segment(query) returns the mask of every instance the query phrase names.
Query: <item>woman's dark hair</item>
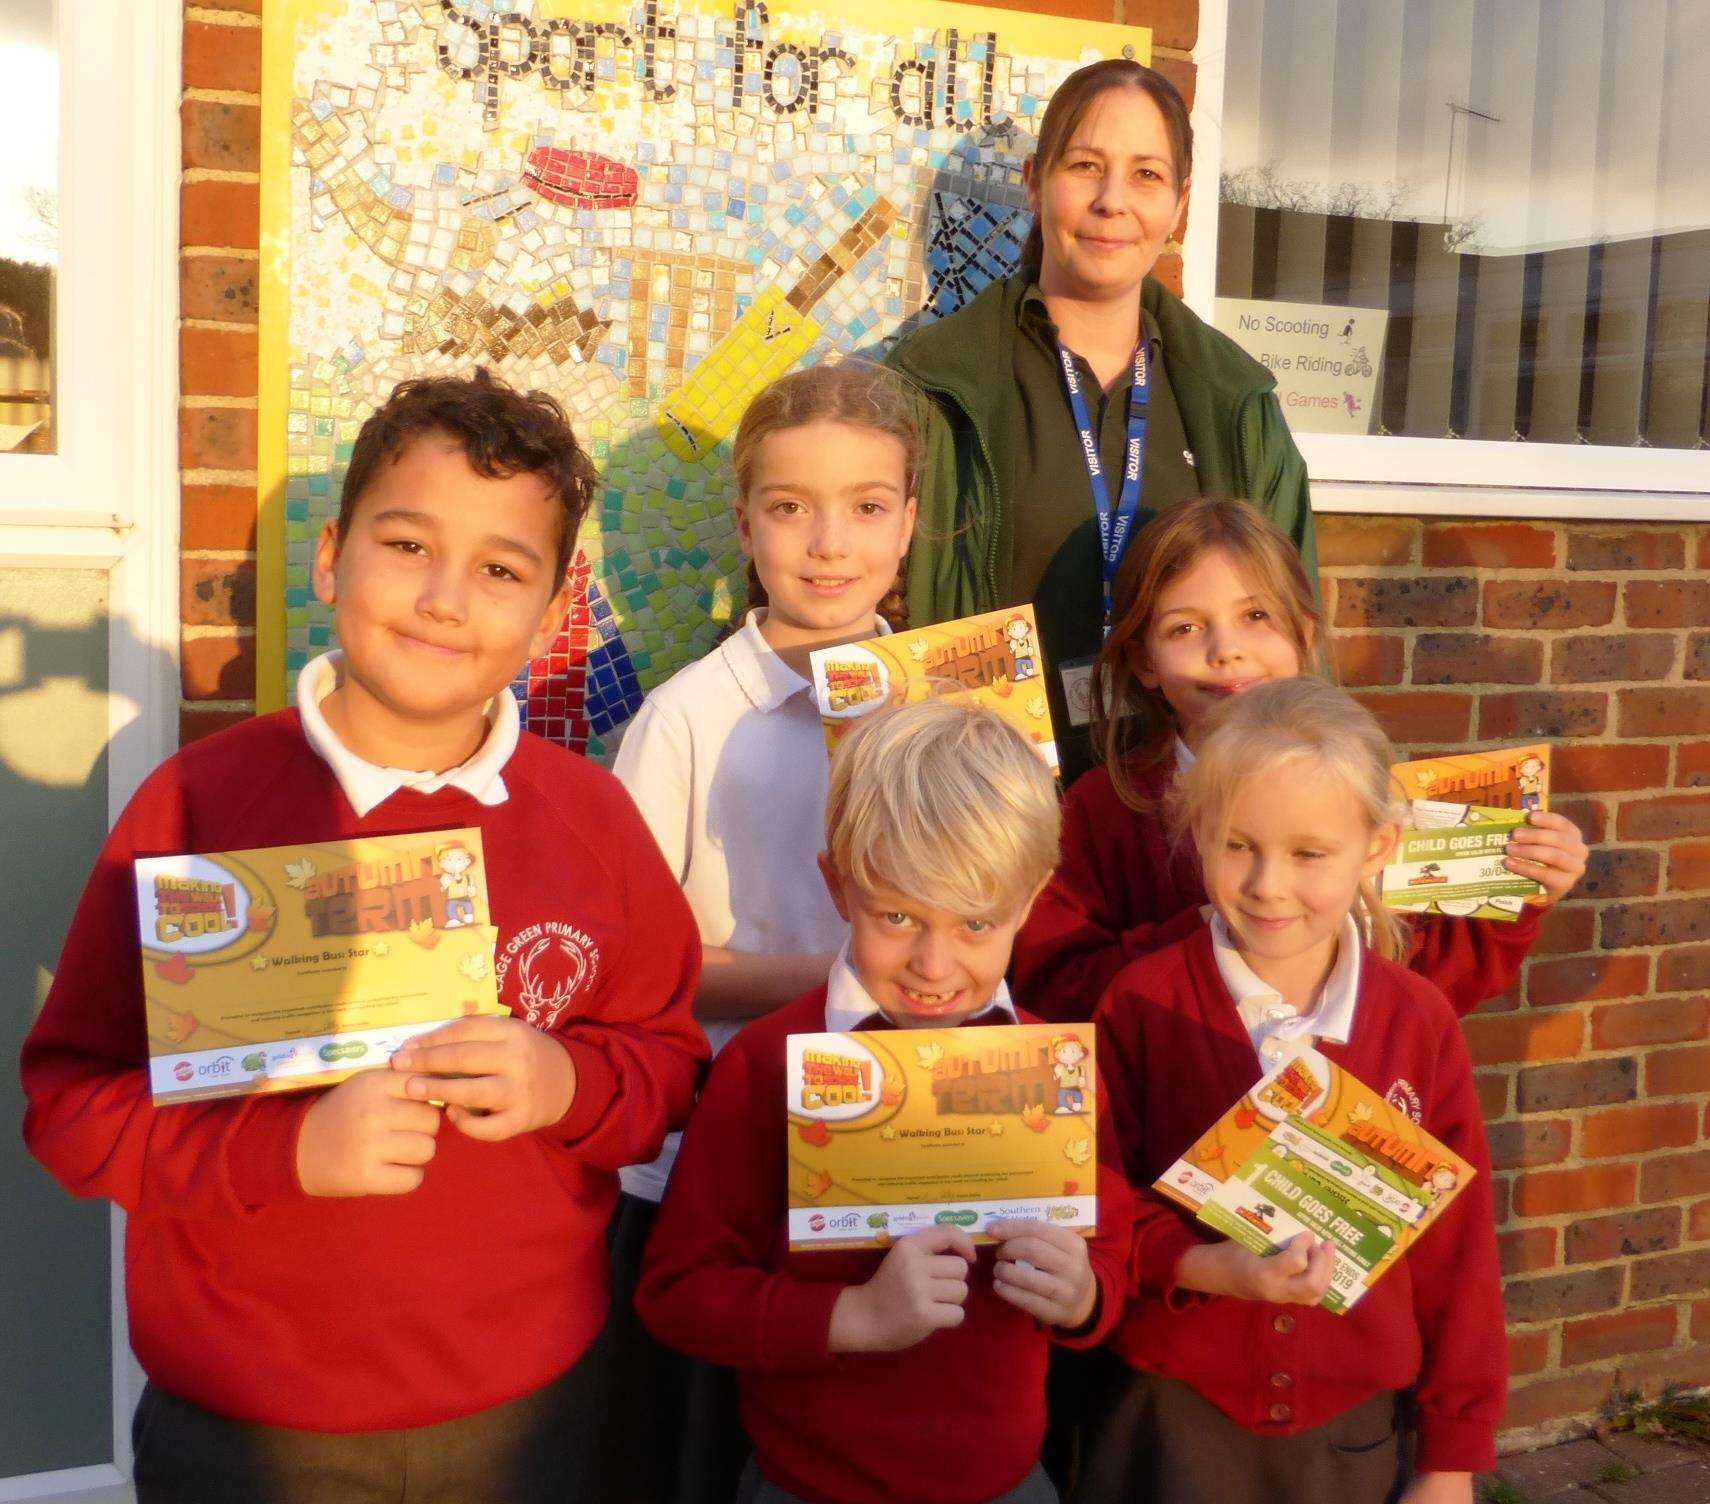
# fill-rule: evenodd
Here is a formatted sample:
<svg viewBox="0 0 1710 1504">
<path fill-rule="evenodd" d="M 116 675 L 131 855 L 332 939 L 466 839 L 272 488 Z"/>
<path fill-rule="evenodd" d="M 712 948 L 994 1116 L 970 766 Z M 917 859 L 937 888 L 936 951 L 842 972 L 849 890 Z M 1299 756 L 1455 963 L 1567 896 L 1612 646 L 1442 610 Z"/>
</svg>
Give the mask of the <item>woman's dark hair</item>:
<svg viewBox="0 0 1710 1504">
<path fill-rule="evenodd" d="M 342 490 L 336 531 L 341 544 L 346 537 L 358 503 L 383 461 L 395 461 L 410 441 L 427 433 L 442 433 L 459 442 L 473 470 L 490 479 L 506 479 L 523 473 L 540 477 L 562 510 L 554 580 L 561 581 L 574 553 L 576 537 L 593 498 L 596 469 L 575 438 L 561 405 L 542 391 L 519 392 L 480 367 L 471 378 L 417 378 L 399 383 L 383 405 L 370 415 L 357 435 Z"/>
<path fill-rule="evenodd" d="M 1130 87 L 1146 93 L 1161 111 L 1170 143 L 1177 190 L 1191 176 L 1193 134 L 1188 107 L 1174 84 L 1160 72 L 1129 59 L 1115 58 L 1094 62 L 1071 73 L 1052 95 L 1041 123 L 1033 160 L 1033 181 L 1038 184 L 1056 166 L 1093 103 L 1106 91 Z M 1043 251 L 1042 231 L 1036 219 L 1022 250 L 1020 270 L 1036 281 L 1041 268 Z"/>
</svg>

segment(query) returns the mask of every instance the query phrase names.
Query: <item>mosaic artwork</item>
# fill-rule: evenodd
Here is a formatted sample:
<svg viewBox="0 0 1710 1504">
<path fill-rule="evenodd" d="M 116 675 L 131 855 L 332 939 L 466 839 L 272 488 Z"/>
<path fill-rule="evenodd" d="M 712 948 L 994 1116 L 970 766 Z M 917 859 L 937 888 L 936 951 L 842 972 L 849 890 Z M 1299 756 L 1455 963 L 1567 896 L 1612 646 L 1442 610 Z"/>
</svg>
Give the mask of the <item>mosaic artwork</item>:
<svg viewBox="0 0 1710 1504">
<path fill-rule="evenodd" d="M 357 427 L 401 378 L 490 367 L 516 386 L 543 388 L 562 401 L 599 467 L 602 487 L 573 564 L 574 603 L 553 646 L 516 685 L 529 729 L 593 755 L 607 755 L 647 689 L 707 650 L 744 599 L 726 456 L 745 403 L 770 379 L 838 351 L 878 352 L 901 331 L 952 310 L 1014 266 L 1030 223 L 1019 171 L 1052 88 L 1073 68 L 1102 55 L 1150 56 L 1147 31 L 942 4 L 872 3 L 831 11 L 749 0 L 709 9 L 569 0 L 503 11 L 475 0 L 287 0 L 269 7 L 265 117 L 279 171 L 264 170 L 264 350 L 289 377 L 263 393 L 263 495 L 276 504 L 263 528 L 283 597 L 262 638 L 263 701 L 281 704 L 300 666 L 331 642 L 330 613 L 314 601 L 307 573 L 314 539 L 336 503 Z"/>
</svg>

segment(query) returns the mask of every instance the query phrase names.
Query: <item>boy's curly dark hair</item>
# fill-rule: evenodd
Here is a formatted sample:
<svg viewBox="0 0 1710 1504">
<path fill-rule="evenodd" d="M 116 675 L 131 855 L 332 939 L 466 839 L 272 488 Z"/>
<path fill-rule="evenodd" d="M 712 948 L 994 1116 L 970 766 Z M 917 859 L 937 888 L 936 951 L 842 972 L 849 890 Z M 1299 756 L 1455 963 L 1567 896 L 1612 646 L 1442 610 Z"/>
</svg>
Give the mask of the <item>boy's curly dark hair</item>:
<svg viewBox="0 0 1710 1504">
<path fill-rule="evenodd" d="M 480 367 L 471 378 L 417 378 L 399 383 L 385 403 L 366 419 L 355 442 L 343 485 L 336 531 L 341 542 L 346 538 L 358 501 L 383 461 L 395 460 L 409 441 L 428 432 L 443 432 L 460 442 L 473 470 L 486 477 L 502 480 L 521 473 L 540 476 L 562 509 L 555 579 L 561 580 L 573 556 L 577 534 L 591 504 L 596 478 L 592 462 L 578 443 L 559 402 L 537 389 L 523 394 Z"/>
</svg>

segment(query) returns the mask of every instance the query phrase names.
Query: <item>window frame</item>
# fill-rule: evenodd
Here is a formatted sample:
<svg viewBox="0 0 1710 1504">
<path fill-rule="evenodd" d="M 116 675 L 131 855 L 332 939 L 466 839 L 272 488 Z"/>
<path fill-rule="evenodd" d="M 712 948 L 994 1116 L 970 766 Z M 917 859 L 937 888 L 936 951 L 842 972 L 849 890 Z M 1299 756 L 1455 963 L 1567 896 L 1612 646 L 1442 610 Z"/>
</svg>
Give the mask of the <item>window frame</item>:
<svg viewBox="0 0 1710 1504">
<path fill-rule="evenodd" d="M 1710 520 L 1710 450 L 1295 432 L 1293 436 L 1312 478 L 1313 508 L 1320 512 L 1532 518 L 1613 522 Z M 1201 0 L 1195 49 L 1194 194 L 1190 232 L 1183 248 L 1185 302 L 1209 323 L 1215 309 L 1229 0 Z"/>
</svg>

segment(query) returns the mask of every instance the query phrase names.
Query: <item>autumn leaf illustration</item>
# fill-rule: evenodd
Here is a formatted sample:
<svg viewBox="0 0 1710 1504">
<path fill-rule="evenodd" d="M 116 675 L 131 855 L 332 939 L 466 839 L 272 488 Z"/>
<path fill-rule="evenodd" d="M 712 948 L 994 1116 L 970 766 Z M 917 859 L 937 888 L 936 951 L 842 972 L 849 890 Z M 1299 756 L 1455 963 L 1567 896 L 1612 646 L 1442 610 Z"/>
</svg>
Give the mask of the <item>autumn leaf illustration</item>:
<svg viewBox="0 0 1710 1504">
<path fill-rule="evenodd" d="M 1006 676 L 1000 675 L 988 684 L 988 689 L 1001 698 L 1007 698 L 1012 695 L 1015 687 L 1014 683 Z"/>
<path fill-rule="evenodd" d="M 831 1174 L 824 1170 L 814 1170 L 809 1172 L 806 1181 L 807 1194 L 813 1198 L 818 1198 L 831 1188 L 833 1181 Z"/>
<path fill-rule="evenodd" d="M 252 904 L 248 910 L 247 926 L 250 931 L 264 932 L 271 926 L 276 914 L 275 906 L 267 904 Z"/>
<path fill-rule="evenodd" d="M 1085 1166 L 1091 1158 L 1092 1148 L 1090 1140 L 1084 1136 L 1067 1140 L 1063 1148 L 1064 1157 L 1077 1166 Z"/>
<path fill-rule="evenodd" d="M 917 662 L 923 662 L 928 651 L 928 643 L 923 639 L 915 639 L 909 643 L 908 650 L 912 658 Z"/>
<path fill-rule="evenodd" d="M 440 934 L 433 926 L 431 919 L 424 918 L 410 923 L 407 930 L 408 937 L 412 942 L 424 949 L 434 949 L 440 941 Z"/>
<path fill-rule="evenodd" d="M 480 981 L 488 975 L 488 961 L 486 956 L 479 952 L 471 952 L 460 957 L 458 964 L 459 972 L 469 981 Z"/>
<path fill-rule="evenodd" d="M 1034 1132 L 1043 1133 L 1050 1124 L 1042 1102 L 1025 1107 L 1020 1114 L 1023 1124 Z"/>
<path fill-rule="evenodd" d="M 1036 719 L 1043 719 L 1047 712 L 1046 698 L 1042 695 L 1035 695 L 1026 702 L 1026 711 L 1028 715 Z"/>
<path fill-rule="evenodd" d="M 309 878 L 315 875 L 316 869 L 311 859 L 306 857 L 296 862 L 288 862 L 284 864 L 285 881 L 288 886 L 297 891 L 304 888 Z"/>
<path fill-rule="evenodd" d="M 1258 1112 L 1244 1103 L 1236 1109 L 1233 1119 L 1234 1126 L 1239 1129 L 1246 1129 L 1252 1127 L 1257 1120 Z"/>
<path fill-rule="evenodd" d="M 901 1083 L 887 1076 L 881 1087 L 880 1094 L 880 1103 L 885 1106 L 895 1106 L 903 1100 L 904 1090 Z"/>
<path fill-rule="evenodd" d="M 799 1126 L 798 1133 L 803 1142 L 819 1147 L 827 1145 L 830 1141 L 829 1131 L 824 1123 L 816 1119 Z"/>
<path fill-rule="evenodd" d="M 930 1071 L 943 1059 L 944 1051 L 940 1044 L 934 1042 L 926 1045 L 917 1045 L 915 1051 L 917 1062 L 922 1070 Z"/>
<path fill-rule="evenodd" d="M 193 1035 L 199 1025 L 194 1013 L 186 1011 L 165 1010 L 166 1020 L 166 1035 L 175 1043 L 183 1044 Z"/>
<path fill-rule="evenodd" d="M 1066 1179 L 1063 1182 L 1063 1187 L 1062 1194 L 1066 1196 L 1073 1196 L 1079 1193 L 1079 1184 L 1078 1180 Z"/>
<path fill-rule="evenodd" d="M 194 971 L 185 957 L 180 953 L 174 953 L 167 961 L 155 963 L 154 970 L 157 976 L 164 980 L 180 985 L 189 983 L 194 975 Z"/>
</svg>

